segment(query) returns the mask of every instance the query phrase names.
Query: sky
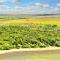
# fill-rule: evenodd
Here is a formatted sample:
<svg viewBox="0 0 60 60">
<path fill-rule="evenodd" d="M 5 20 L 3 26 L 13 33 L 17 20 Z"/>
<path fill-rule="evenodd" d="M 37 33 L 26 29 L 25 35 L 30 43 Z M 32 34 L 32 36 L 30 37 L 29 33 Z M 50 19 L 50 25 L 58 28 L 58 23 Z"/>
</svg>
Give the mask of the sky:
<svg viewBox="0 0 60 60">
<path fill-rule="evenodd" d="M 60 0 L 0 0 L 0 14 L 60 14 Z"/>
</svg>

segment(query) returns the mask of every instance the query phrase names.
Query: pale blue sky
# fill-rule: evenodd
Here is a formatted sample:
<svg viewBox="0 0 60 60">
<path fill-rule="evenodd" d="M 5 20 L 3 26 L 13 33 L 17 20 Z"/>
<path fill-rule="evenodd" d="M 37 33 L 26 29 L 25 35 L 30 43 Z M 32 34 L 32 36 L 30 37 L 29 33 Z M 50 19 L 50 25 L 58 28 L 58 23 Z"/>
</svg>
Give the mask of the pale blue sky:
<svg viewBox="0 0 60 60">
<path fill-rule="evenodd" d="M 60 13 L 60 0 L 0 0 L 0 13 L 5 14 L 3 13 L 11 14 L 15 13 L 16 14 L 38 14 L 51 13 L 56 13 L 54 14 Z"/>
</svg>

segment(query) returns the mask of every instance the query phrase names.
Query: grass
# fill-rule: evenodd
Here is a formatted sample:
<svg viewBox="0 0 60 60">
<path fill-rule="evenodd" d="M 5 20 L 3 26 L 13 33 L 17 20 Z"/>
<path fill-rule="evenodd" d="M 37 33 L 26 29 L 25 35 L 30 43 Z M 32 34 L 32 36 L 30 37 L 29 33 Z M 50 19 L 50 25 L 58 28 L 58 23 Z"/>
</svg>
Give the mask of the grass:
<svg viewBox="0 0 60 60">
<path fill-rule="evenodd" d="M 45 24 L 54 24 L 60 26 L 60 17 L 46 17 L 48 18 L 44 17 L 28 17 L 30 18 L 22 19 L 18 19 L 14 20 L 16 19 L 12 20 L 0 20 L 0 25 L 31 25 L 32 23 L 32 25 Z"/>
<path fill-rule="evenodd" d="M 42 47 L 55 46 L 60 47 L 60 24 L 59 26 L 60 21 L 60 17 L 53 17 L 55 18 L 51 17 L 46 17 L 48 18 L 44 17 L 29 17 L 25 19 L 10 20 L 0 20 L 0 50 L 5 50 L 17 48 L 35 48 Z M 45 25 L 46 24 L 48 25 Z M 25 26 L 26 25 L 28 26 Z"/>
<path fill-rule="evenodd" d="M 3 19 L 3 20 L 0 19 L 0 27 L 1 25 L 7 26 L 7 25 L 10 25 L 13 26 L 14 25 L 14 26 L 17 25 L 18 27 L 19 25 L 24 25 L 25 26 L 25 25 L 29 25 L 30 26 L 30 25 L 51 24 L 51 25 L 57 25 L 60 26 L 60 17 L 47 17 L 47 18 L 46 17 L 30 17 L 25 19 L 14 19 L 14 20 L 11 19 L 11 20 L 9 19 L 9 20 L 6 20 L 6 19 L 5 20 Z M 7 56 L 6 54 L 5 56 L 0 56 L 0 58 L 1 60 L 60 60 L 60 52 L 57 51 L 57 52 L 56 51 L 54 52 L 53 51 L 48 54 L 47 52 L 43 52 L 43 53 L 40 52 L 40 53 L 37 53 L 37 54 L 31 54 L 31 55 L 29 55 L 27 53 L 25 53 L 26 55 L 24 55 L 24 53 L 22 55 L 18 54 L 16 55 L 14 54 L 14 55 L 11 54 L 11 55 L 9 55 Z M 5 34 L 6 37 L 6 34 Z M 58 35 L 57 35 L 58 36 Z M 1 37 L 1 36 L 0 36 Z M 60 38 L 59 38 L 60 39 Z M 4 46 L 5 46 L 5 45 Z M 12 55 L 12 56 L 11 56 Z"/>
</svg>

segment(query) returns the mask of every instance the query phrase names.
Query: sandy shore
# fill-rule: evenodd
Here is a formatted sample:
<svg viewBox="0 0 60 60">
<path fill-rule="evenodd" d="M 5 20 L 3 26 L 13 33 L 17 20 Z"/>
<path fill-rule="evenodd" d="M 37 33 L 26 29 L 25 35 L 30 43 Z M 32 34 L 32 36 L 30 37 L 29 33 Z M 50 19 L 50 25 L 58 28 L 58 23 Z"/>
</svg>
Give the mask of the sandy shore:
<svg viewBox="0 0 60 60">
<path fill-rule="evenodd" d="M 3 54 L 15 52 L 22 52 L 33 51 L 31 52 L 36 51 L 49 51 L 60 50 L 60 47 L 50 47 L 48 48 L 25 48 L 17 49 L 5 50 L 0 50 L 0 54 Z"/>
</svg>

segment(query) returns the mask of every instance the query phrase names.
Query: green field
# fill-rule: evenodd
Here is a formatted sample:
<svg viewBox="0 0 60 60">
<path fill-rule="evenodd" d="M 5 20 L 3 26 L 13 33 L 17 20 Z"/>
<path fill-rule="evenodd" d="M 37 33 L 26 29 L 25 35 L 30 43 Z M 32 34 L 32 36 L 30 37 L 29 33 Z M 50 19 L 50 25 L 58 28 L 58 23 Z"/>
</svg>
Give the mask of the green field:
<svg viewBox="0 0 60 60">
<path fill-rule="evenodd" d="M 35 17 L 37 16 L 33 17 L 26 17 L 20 18 L 22 17 L 18 18 L 14 17 L 13 20 L 10 16 L 10 20 L 8 17 L 4 17 L 3 15 L 2 20 L 0 16 L 0 25 L 6 25 L 4 26 L 9 25 L 33 25 L 46 24 L 50 24 L 54 25 L 52 24 L 60 26 L 60 17 Z"/>
<path fill-rule="evenodd" d="M 12 17 L 14 18 L 9 17 L 11 18 L 6 17 L 2 18 L 4 17 L 0 17 L 0 50 L 7 50 L 12 49 L 27 48 L 38 48 L 53 47 L 60 47 L 60 17 L 29 17 L 27 18 L 28 17 L 20 18 Z M 8 52 L 8 54 L 4 54 L 0 55 L 0 60 L 34 60 L 32 59 L 37 60 L 60 60 L 60 50 L 56 50 L 54 51 L 44 51 L 40 52 L 42 51 L 38 52 L 17 52 L 9 54 Z"/>
<path fill-rule="evenodd" d="M 26 17 L 22 19 L 19 19 L 21 18 L 14 20 L 16 19 L 10 20 L 11 19 L 6 20 L 4 19 L 0 19 L 0 50 L 5 50 L 17 48 L 17 49 L 22 48 L 34 48 L 47 47 L 51 47 L 49 46 L 56 47 L 60 47 L 60 17 L 54 17 L 56 18 L 52 17 L 30 17 L 26 18 Z"/>
</svg>

